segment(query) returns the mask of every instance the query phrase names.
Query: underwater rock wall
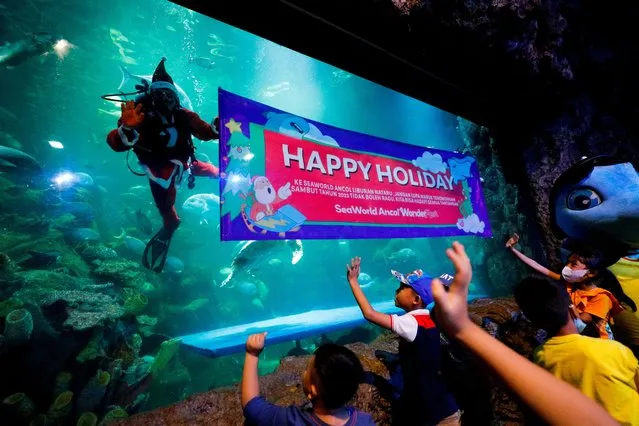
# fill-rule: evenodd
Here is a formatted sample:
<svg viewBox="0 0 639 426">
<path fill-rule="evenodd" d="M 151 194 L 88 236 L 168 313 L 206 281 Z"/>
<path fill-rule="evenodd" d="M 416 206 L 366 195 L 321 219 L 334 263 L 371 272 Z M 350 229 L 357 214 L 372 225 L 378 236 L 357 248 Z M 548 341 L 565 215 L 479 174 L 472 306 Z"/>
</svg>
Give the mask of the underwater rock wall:
<svg viewBox="0 0 639 426">
<path fill-rule="evenodd" d="M 469 0 L 461 2 L 437 0 L 388 0 L 395 7 L 392 13 L 384 6 L 392 31 L 403 30 L 403 41 L 393 40 L 392 50 L 457 87 L 476 105 L 482 105 L 470 119 L 487 125 L 503 163 L 506 180 L 517 185 L 525 202 L 534 204 L 536 218 L 542 230 L 543 247 L 549 260 L 557 261 L 558 241 L 553 235 L 549 226 L 548 193 L 559 174 L 582 156 L 613 153 L 635 161 L 639 160 L 639 129 L 635 124 L 639 118 L 639 110 L 636 101 L 639 95 L 636 78 L 639 73 L 639 45 L 628 30 L 639 18 L 639 5 L 629 2 L 613 7 L 604 2 L 571 1 L 495 0 Z M 376 42 L 383 43 L 381 34 Z"/>
<path fill-rule="evenodd" d="M 532 222 L 519 211 L 524 209 L 519 204 L 519 190 L 517 186 L 506 182 L 494 139 L 490 137 L 488 129 L 459 117 L 457 129 L 465 143 L 465 150 L 477 160 L 483 182 L 482 189 L 489 213 L 493 235 L 493 239 L 479 240 L 475 239 L 465 242 L 466 246 L 473 245 L 479 246 L 484 254 L 480 259 L 471 258 L 474 276 L 481 276 L 487 285 L 487 289 L 493 295 L 510 295 L 514 284 L 518 282 L 530 272 L 522 262 L 517 262 L 510 251 L 506 249 L 504 244 L 513 233 L 517 232 L 520 236 L 519 249 L 529 256 L 534 256 L 528 244 L 532 245 L 530 227 Z"/>
</svg>

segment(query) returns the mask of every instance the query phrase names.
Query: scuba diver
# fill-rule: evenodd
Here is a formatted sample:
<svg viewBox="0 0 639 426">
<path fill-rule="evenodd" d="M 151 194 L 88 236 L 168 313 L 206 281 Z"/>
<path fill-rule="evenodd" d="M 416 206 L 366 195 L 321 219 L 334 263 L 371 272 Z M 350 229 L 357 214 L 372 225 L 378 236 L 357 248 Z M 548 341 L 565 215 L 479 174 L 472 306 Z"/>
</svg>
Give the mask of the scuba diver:
<svg viewBox="0 0 639 426">
<path fill-rule="evenodd" d="M 121 105 L 122 112 L 117 124 L 117 128 L 110 131 L 107 137 L 108 144 L 115 152 L 133 151 L 137 156 L 140 164 L 149 180 L 151 192 L 158 210 L 163 219 L 163 227 L 151 239 L 147 245 L 143 255 L 142 264 L 147 268 L 160 273 L 166 261 L 171 238 L 180 224 L 180 220 L 175 209 L 176 193 L 185 173 L 189 173 L 188 186 L 191 190 L 194 186 L 194 176 L 219 177 L 219 169 L 212 164 L 197 160 L 194 154 L 195 148 L 192 141 L 192 135 L 203 141 L 218 139 L 219 118 L 214 119 L 213 126 L 205 122 L 194 112 L 181 107 L 178 92 L 164 66 L 166 58 L 162 58 L 155 71 L 150 85 L 146 84 L 136 87 L 141 94 L 133 101 L 127 101 Z"/>
</svg>

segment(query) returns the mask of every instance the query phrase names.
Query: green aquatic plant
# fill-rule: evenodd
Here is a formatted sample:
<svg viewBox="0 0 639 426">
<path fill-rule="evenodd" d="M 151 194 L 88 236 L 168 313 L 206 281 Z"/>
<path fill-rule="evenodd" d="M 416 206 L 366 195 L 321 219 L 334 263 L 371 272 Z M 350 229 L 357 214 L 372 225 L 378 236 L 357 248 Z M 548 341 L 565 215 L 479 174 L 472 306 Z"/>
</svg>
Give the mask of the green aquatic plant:
<svg viewBox="0 0 639 426">
<path fill-rule="evenodd" d="M 87 345 L 76 357 L 76 361 L 80 363 L 84 363 L 104 356 L 104 352 L 102 347 L 102 343 L 104 338 L 104 334 L 102 330 L 96 330 L 92 338 Z"/>
<path fill-rule="evenodd" d="M 70 252 L 63 255 L 60 260 L 60 264 L 66 270 L 67 274 L 76 277 L 85 277 L 89 275 L 90 269 L 88 265 L 84 261 L 81 256 L 74 252 Z"/>
<path fill-rule="evenodd" d="M 6 317 L 5 331 L 4 335 L 6 340 L 9 345 L 17 345 L 28 341 L 31 337 L 33 329 L 33 319 L 31 314 L 28 310 L 21 308 L 10 312 Z"/>
<path fill-rule="evenodd" d="M 11 311 L 22 308 L 24 304 L 23 301 L 16 297 L 12 297 L 8 299 L 0 302 L 0 318 L 6 317 Z"/>
<path fill-rule="evenodd" d="M 35 410 L 35 406 L 32 400 L 24 393 L 15 393 L 11 395 L 3 400 L 2 404 L 7 412 L 16 417 L 24 420 L 29 419 L 33 416 Z"/>
<path fill-rule="evenodd" d="M 125 410 L 120 407 L 115 407 L 106 413 L 102 420 L 100 421 L 99 426 L 105 426 L 115 422 L 122 419 L 128 418 L 128 414 Z"/>
<path fill-rule="evenodd" d="M 131 349 L 136 357 L 138 357 L 143 343 L 142 338 L 139 334 L 135 333 L 131 338 L 131 340 L 129 344 L 130 349 Z"/>
<path fill-rule="evenodd" d="M 175 338 L 170 340 L 164 341 L 161 345 L 160 349 L 151 366 L 151 373 L 154 374 L 165 368 L 177 352 L 179 350 L 180 340 L 181 339 Z"/>
<path fill-rule="evenodd" d="M 0 253 L 0 276 L 4 276 L 9 275 L 13 273 L 15 269 L 15 264 L 12 259 L 8 255 L 4 253 Z"/>
<path fill-rule="evenodd" d="M 196 311 L 200 309 L 209 304 L 209 299 L 205 298 L 200 298 L 194 300 L 187 305 L 183 307 L 182 311 L 185 312 L 191 312 Z"/>
<path fill-rule="evenodd" d="M 51 405 L 47 413 L 47 417 L 55 422 L 63 423 L 63 419 L 69 415 L 72 409 L 74 393 L 71 391 L 66 391 L 57 396 Z"/>
<path fill-rule="evenodd" d="M 61 371 L 56 377 L 54 384 L 53 397 L 55 398 L 64 392 L 69 390 L 73 376 L 70 372 L 66 371 Z"/>
<path fill-rule="evenodd" d="M 124 292 L 124 308 L 125 314 L 133 316 L 138 315 L 145 309 L 148 303 L 148 298 L 141 293 L 131 289 L 125 287 Z"/>
<path fill-rule="evenodd" d="M 159 320 L 155 317 L 151 317 L 146 315 L 141 315 L 136 317 L 136 320 L 138 325 L 138 329 L 142 335 L 142 336 L 147 337 L 153 333 L 153 329 Z"/>
<path fill-rule="evenodd" d="M 86 412 L 81 415 L 80 416 L 76 424 L 76 426 L 96 426 L 98 421 L 97 417 L 94 413 L 90 412 Z"/>
<path fill-rule="evenodd" d="M 109 372 L 100 370 L 99 369 L 82 390 L 79 395 L 76 402 L 76 412 L 89 412 L 95 410 L 100 404 L 106 393 L 107 388 L 111 380 L 111 376 Z"/>
</svg>

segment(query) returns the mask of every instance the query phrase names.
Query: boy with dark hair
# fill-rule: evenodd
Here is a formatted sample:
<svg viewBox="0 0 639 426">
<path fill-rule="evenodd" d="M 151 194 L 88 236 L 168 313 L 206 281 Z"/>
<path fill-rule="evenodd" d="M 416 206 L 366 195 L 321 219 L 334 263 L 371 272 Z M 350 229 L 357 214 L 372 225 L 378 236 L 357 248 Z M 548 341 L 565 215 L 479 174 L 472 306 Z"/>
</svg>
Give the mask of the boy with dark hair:
<svg viewBox="0 0 639 426">
<path fill-rule="evenodd" d="M 316 350 L 303 375 L 303 387 L 305 394 L 312 403 L 312 410 L 305 410 L 296 406 L 280 407 L 270 403 L 260 396 L 257 365 L 259 355 L 263 349 L 266 332 L 249 336 L 246 345 L 246 353 L 241 390 L 241 400 L 247 425 L 312 425 L 369 426 L 375 424 L 371 416 L 360 412 L 352 407 L 345 406 L 354 396 L 364 376 L 364 370 L 357 356 L 347 348 L 334 344 L 324 344 Z"/>
<path fill-rule="evenodd" d="M 639 425 L 639 363 L 630 350 L 619 342 L 580 335 L 570 313 L 571 300 L 564 286 L 548 279 L 531 277 L 521 281 L 515 288 L 515 299 L 526 317 L 535 325 L 547 331 L 551 338 L 534 351 L 534 362 L 547 370 L 557 377 L 579 389 L 587 396 L 601 404 L 613 418 L 623 424 Z"/>
<path fill-rule="evenodd" d="M 405 316 L 389 315 L 375 311 L 370 304 L 359 285 L 358 278 L 360 272 L 361 258 L 355 257 L 347 267 L 347 277 L 354 296 L 365 318 L 374 324 L 393 331 L 401 337 L 399 347 L 399 362 L 403 386 L 399 398 L 399 408 L 394 414 L 394 424 L 405 424 L 413 426 L 426 425 L 460 425 L 461 414 L 453 396 L 446 386 L 440 370 L 441 357 L 440 334 L 426 308 L 433 300 L 431 289 L 431 278 L 420 270 L 404 275 L 395 271 L 390 272 L 399 280 L 399 287 L 395 292 L 395 305 L 406 311 Z"/>
</svg>

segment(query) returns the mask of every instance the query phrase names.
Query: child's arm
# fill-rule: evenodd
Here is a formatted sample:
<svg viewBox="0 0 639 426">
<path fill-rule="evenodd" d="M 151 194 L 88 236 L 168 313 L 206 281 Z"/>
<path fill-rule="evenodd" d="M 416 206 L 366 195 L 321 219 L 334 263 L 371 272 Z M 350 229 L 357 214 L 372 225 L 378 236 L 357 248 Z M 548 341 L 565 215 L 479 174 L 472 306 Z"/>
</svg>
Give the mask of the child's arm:
<svg viewBox="0 0 639 426">
<path fill-rule="evenodd" d="M 358 278 L 360 272 L 361 258 L 355 256 L 347 267 L 347 277 L 353 294 L 365 319 L 381 327 L 388 329 L 392 329 L 391 317 L 392 316 L 375 311 L 367 299 L 359 285 Z"/>
<path fill-rule="evenodd" d="M 294 406 L 285 407 L 281 407 L 271 403 L 259 396 L 260 391 L 258 377 L 258 357 L 264 347 L 264 342 L 267 332 L 250 335 L 246 343 L 246 355 L 241 386 L 241 403 L 244 416 L 246 420 L 245 424 L 256 425 L 254 426 L 269 425 L 305 424 L 300 409 Z"/>
<path fill-rule="evenodd" d="M 554 272 L 543 266 L 537 262 L 525 255 L 515 248 L 514 249 L 514 244 L 516 244 L 519 239 L 519 235 L 515 233 L 508 241 L 505 246 L 512 251 L 517 257 L 527 265 L 535 270 L 540 273 L 552 279 L 557 280 L 561 278 L 560 274 Z"/>
<path fill-rule="evenodd" d="M 439 280 L 433 280 L 432 289 L 436 303 L 437 317 L 449 335 L 459 340 L 494 370 L 497 375 L 525 402 L 547 422 L 551 424 L 610 425 L 618 424 L 598 404 L 588 398 L 572 386 L 556 378 L 546 371 L 532 363 L 486 333 L 469 319 L 467 305 L 468 289 L 472 273 L 470 262 L 462 245 L 455 242 L 452 248 L 447 250 L 447 256 L 452 260 L 456 270 L 455 279 L 447 293 Z"/>
<path fill-rule="evenodd" d="M 246 353 L 241 386 L 241 404 L 243 409 L 253 399 L 259 396 L 260 393 L 258 375 L 258 365 L 259 355 L 264 347 L 264 340 L 267 333 L 263 333 L 250 335 L 246 343 Z"/>
</svg>

